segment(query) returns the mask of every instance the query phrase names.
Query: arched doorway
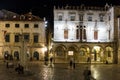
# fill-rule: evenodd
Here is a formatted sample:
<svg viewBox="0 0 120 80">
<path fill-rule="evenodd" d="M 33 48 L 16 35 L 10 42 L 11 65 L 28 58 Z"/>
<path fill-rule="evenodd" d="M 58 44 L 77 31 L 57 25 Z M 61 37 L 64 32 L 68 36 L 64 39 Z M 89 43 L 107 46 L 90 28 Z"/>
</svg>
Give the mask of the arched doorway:
<svg viewBox="0 0 120 80">
<path fill-rule="evenodd" d="M 92 50 L 91 57 L 91 61 L 94 62 L 104 62 L 104 55 L 105 57 L 103 49 L 99 46 L 94 46 Z"/>
<path fill-rule="evenodd" d="M 7 60 L 9 59 L 9 52 L 7 51 L 5 51 L 4 55 L 4 59 Z"/>
<path fill-rule="evenodd" d="M 109 62 L 110 63 L 114 62 L 113 61 L 113 48 L 109 46 L 107 48 L 106 46 L 105 53 L 105 60 Z"/>
<path fill-rule="evenodd" d="M 81 47 L 79 53 L 79 62 L 87 62 L 87 58 L 90 57 L 90 51 L 89 47 L 85 46 L 83 47 Z"/>
<path fill-rule="evenodd" d="M 69 62 L 72 58 L 76 63 L 77 57 L 77 51 L 75 47 L 74 46 L 70 46 L 68 49 L 68 54 L 67 58 Z"/>
<path fill-rule="evenodd" d="M 14 54 L 15 59 L 18 60 L 19 60 L 19 52 L 17 51 L 15 51 Z"/>
<path fill-rule="evenodd" d="M 36 50 L 33 55 L 34 59 L 39 60 L 39 54 Z"/>
<path fill-rule="evenodd" d="M 57 48 L 56 46 L 55 53 L 55 62 L 60 63 L 64 63 L 66 59 L 66 55 L 65 52 L 66 52 L 63 46 L 58 46 Z"/>
</svg>

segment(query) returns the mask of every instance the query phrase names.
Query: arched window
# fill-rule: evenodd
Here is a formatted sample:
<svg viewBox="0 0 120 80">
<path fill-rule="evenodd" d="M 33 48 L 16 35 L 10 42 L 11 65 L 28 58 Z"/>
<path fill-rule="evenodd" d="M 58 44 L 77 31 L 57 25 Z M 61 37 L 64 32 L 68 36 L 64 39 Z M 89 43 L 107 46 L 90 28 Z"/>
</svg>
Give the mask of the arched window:
<svg viewBox="0 0 120 80">
<path fill-rule="evenodd" d="M 35 50 L 33 57 L 37 59 L 35 60 L 39 60 L 39 53 L 36 51 Z"/>
<path fill-rule="evenodd" d="M 19 52 L 17 51 L 14 52 L 14 57 L 17 59 L 15 60 L 19 60 Z"/>
</svg>

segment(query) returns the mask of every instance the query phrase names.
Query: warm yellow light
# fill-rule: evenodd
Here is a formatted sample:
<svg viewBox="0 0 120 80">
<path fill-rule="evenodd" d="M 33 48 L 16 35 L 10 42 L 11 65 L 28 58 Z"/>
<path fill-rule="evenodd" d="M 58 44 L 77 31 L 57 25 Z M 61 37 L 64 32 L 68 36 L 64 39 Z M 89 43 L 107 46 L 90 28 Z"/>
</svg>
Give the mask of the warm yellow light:
<svg viewBox="0 0 120 80">
<path fill-rule="evenodd" d="M 94 49 L 98 51 L 100 50 L 100 47 L 98 46 L 94 46 Z"/>
<path fill-rule="evenodd" d="M 42 48 L 45 50 L 43 51 L 47 51 L 47 47 Z"/>
</svg>

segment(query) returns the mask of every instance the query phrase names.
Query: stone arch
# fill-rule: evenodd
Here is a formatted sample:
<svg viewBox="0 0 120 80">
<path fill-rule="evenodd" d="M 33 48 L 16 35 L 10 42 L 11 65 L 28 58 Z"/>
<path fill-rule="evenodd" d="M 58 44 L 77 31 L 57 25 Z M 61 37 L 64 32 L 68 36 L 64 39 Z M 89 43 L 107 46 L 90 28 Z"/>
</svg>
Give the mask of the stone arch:
<svg viewBox="0 0 120 80">
<path fill-rule="evenodd" d="M 91 50 L 90 46 L 86 45 L 81 45 L 79 48 L 79 56 L 78 54 L 79 58 L 79 62 L 86 62 L 88 57 L 90 57 L 91 51 Z"/>
<path fill-rule="evenodd" d="M 104 48 L 103 47 L 99 45 L 94 45 L 96 46 L 93 46 L 91 54 L 91 61 L 94 62 L 104 62 L 104 55 L 105 57 L 104 52 Z"/>
<path fill-rule="evenodd" d="M 67 59 L 68 61 L 69 59 L 69 61 L 73 58 L 76 63 L 77 60 L 78 48 L 76 45 L 71 45 L 69 46 L 68 46 Z"/>
<path fill-rule="evenodd" d="M 4 54 L 4 59 L 7 60 L 9 59 L 9 55 L 10 55 L 9 51 L 5 51 Z"/>
<path fill-rule="evenodd" d="M 112 63 L 113 61 L 113 48 L 110 46 L 106 46 L 105 49 L 105 53 L 104 51 L 105 55 L 105 59 L 108 63 Z"/>
<path fill-rule="evenodd" d="M 54 58 L 55 62 L 60 63 L 64 63 L 66 60 L 66 49 L 67 49 L 64 45 L 60 44 L 61 45 L 56 46 L 54 52 Z"/>
<path fill-rule="evenodd" d="M 15 60 L 19 60 L 19 56 L 20 58 L 19 53 L 18 51 L 14 51 L 14 56 Z"/>
<path fill-rule="evenodd" d="M 35 51 L 33 54 L 33 58 L 36 60 L 39 60 L 39 52 Z"/>
</svg>

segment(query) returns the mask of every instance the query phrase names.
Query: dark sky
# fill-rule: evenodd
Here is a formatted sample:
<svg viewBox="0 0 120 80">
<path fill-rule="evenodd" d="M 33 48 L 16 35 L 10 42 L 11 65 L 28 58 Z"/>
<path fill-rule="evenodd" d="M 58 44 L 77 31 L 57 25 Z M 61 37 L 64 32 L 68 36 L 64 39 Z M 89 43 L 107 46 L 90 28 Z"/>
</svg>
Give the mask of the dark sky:
<svg viewBox="0 0 120 80">
<path fill-rule="evenodd" d="M 28 13 L 26 12 L 32 11 L 33 15 L 35 15 L 41 17 L 41 18 L 46 17 L 46 18 L 48 21 L 52 21 L 53 19 L 52 15 L 53 11 L 52 8 L 53 10 L 53 5 L 65 6 L 66 4 L 71 5 L 76 5 L 80 6 L 82 4 L 86 5 L 90 5 L 97 6 L 95 5 L 100 6 L 104 6 L 106 3 L 115 5 L 118 4 L 116 5 L 120 4 L 120 0 L 0 0 L 0 9 L 4 9 L 20 14 Z"/>
</svg>

